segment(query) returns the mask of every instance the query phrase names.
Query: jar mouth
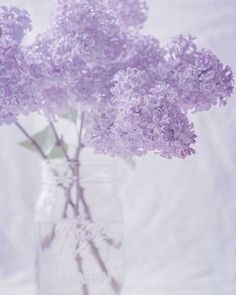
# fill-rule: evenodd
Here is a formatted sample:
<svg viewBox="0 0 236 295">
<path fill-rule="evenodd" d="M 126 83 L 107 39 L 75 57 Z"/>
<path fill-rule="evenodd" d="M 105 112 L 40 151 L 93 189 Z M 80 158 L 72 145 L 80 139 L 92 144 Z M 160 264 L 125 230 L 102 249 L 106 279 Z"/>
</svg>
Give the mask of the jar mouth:
<svg viewBox="0 0 236 295">
<path fill-rule="evenodd" d="M 74 159 L 67 159 L 63 157 L 64 158 L 60 158 L 48 159 L 44 160 L 41 162 L 42 166 L 43 167 L 47 167 L 53 165 L 58 166 L 62 165 L 61 166 L 73 164 L 76 165 L 76 164 L 80 164 L 80 162 L 78 160 Z"/>
<path fill-rule="evenodd" d="M 111 167 L 114 163 L 114 158 L 104 155 L 94 154 L 93 156 L 89 155 L 87 155 L 81 159 L 79 160 L 71 158 L 72 159 L 66 159 L 65 157 L 61 158 L 46 159 L 41 162 L 42 168 L 52 167 L 55 168 L 62 168 L 68 166 L 68 167 L 72 165 L 75 166 L 77 165 L 85 167 L 98 168 L 106 168 Z"/>
<path fill-rule="evenodd" d="M 42 169 L 42 183 L 54 183 L 74 182 L 77 176 L 76 173 L 79 173 L 80 183 L 85 185 L 89 183 L 93 183 L 95 185 L 101 183 L 106 183 L 112 181 L 116 178 L 114 158 L 110 158 L 105 156 L 100 156 L 94 155 L 96 156 L 83 158 L 80 161 L 71 159 L 70 161 L 65 158 L 50 159 L 42 161 L 41 165 Z"/>
</svg>

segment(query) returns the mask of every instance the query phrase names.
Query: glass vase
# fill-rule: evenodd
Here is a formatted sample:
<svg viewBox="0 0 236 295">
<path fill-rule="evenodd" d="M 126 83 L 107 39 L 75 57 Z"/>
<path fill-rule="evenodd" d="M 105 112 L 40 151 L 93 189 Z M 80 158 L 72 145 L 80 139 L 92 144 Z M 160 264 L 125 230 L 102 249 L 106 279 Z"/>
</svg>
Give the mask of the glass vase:
<svg viewBox="0 0 236 295">
<path fill-rule="evenodd" d="M 115 166 L 112 160 L 108 160 L 101 156 L 90 156 L 81 163 L 64 159 L 47 161 L 43 162 L 42 176 L 43 186 L 36 210 L 38 235 L 37 269 L 38 295 L 113 295 L 120 294 L 122 285 L 123 269 L 123 249 L 122 245 L 123 231 L 123 216 L 120 202 L 116 194 L 116 187 Z"/>
</svg>

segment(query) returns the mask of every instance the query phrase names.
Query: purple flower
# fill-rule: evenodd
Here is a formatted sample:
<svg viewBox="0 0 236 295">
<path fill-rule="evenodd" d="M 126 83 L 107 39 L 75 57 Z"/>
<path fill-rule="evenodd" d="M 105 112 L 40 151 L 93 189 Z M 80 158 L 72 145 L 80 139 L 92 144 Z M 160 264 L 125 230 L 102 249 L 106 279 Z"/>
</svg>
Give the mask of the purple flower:
<svg viewBox="0 0 236 295">
<path fill-rule="evenodd" d="M 36 100 L 33 94 L 32 84 L 28 74 L 26 65 L 24 52 L 23 52 L 18 43 L 9 36 L 3 35 L 0 39 L 0 124 L 5 123 L 10 123 L 15 121 L 19 114 L 26 114 L 37 111 L 39 108 L 39 104 L 40 102 Z"/>
<path fill-rule="evenodd" d="M 193 124 L 190 124 L 185 113 L 183 113 L 175 102 L 178 94 L 167 84 L 161 83 L 156 83 L 155 88 L 150 88 L 148 77 L 145 72 L 130 68 L 126 71 L 121 71 L 115 77 L 115 85 L 112 91 L 113 95 L 109 107 L 103 108 L 102 106 L 98 109 L 93 111 L 88 120 L 88 128 L 86 136 L 87 144 L 91 145 L 99 152 L 125 156 L 142 155 L 150 151 L 154 151 L 164 157 L 170 158 L 175 157 L 183 158 L 195 152 L 191 146 L 195 141 L 196 136 L 193 131 Z"/>
<path fill-rule="evenodd" d="M 155 73 L 160 65 L 165 62 L 165 57 L 166 51 L 160 44 L 159 40 L 153 36 L 149 35 L 142 35 L 137 33 L 130 35 L 127 41 L 128 46 L 127 47 L 127 56 L 126 67 L 136 68 L 140 70 L 144 70 L 148 72 L 152 71 L 152 77 L 154 72 Z"/>
<path fill-rule="evenodd" d="M 61 38 L 64 44 L 70 47 L 72 53 L 80 56 L 85 62 L 93 64 L 100 62 L 110 62 L 115 60 L 120 56 L 125 40 L 121 27 L 117 21 L 117 19 L 112 10 L 108 9 L 104 2 L 99 0 L 58 0 L 58 5 L 55 14 L 53 25 L 54 29 L 53 34 L 57 34 L 57 42 Z"/>
<path fill-rule="evenodd" d="M 147 10 L 148 10 L 147 6 L 146 1 L 142 0 L 106 0 L 109 8 L 111 9 L 118 19 L 121 26 L 125 28 L 129 27 L 140 28 L 142 27 L 147 18 Z"/>
<path fill-rule="evenodd" d="M 211 51 L 204 49 L 198 50 L 193 41 L 194 39 L 190 36 L 183 37 L 185 36 L 180 35 L 172 40 L 172 41 L 168 46 L 168 56 L 167 63 L 163 65 L 166 74 L 166 78 L 169 82 L 176 90 L 178 94 L 178 102 L 181 108 L 186 110 L 201 111 L 205 111 L 218 104 L 226 105 L 226 99 L 232 95 L 233 89 L 233 77 L 231 69 L 227 66 L 224 66 L 219 60 Z"/>
<path fill-rule="evenodd" d="M 28 12 L 25 10 L 21 10 L 15 7 L 10 7 L 10 8 L 3 6 L 1 7 L 0 8 L 0 35 L 9 35 L 13 39 L 19 43 L 21 42 L 26 32 L 31 30 L 32 28 L 31 21 Z"/>
<path fill-rule="evenodd" d="M 193 145 L 196 139 L 193 126 L 188 119 L 188 112 L 207 111 L 214 105 L 225 105 L 233 90 L 233 76 L 230 68 L 223 65 L 211 51 L 204 49 L 198 49 L 191 36 L 176 36 L 166 46 L 162 46 L 156 37 L 139 32 L 147 17 L 146 1 L 137 0 L 58 0 L 50 29 L 38 36 L 30 46 L 24 47 L 20 44 L 24 35 L 32 27 L 28 12 L 13 8 L 0 8 L 0 124 L 15 122 L 19 115 L 38 112 L 50 118 L 62 115 L 72 107 L 86 112 L 86 143 L 98 152 L 114 155 L 132 156 L 145 154 L 152 151 L 166 158 L 178 157 L 183 158 L 194 153 Z"/>
</svg>

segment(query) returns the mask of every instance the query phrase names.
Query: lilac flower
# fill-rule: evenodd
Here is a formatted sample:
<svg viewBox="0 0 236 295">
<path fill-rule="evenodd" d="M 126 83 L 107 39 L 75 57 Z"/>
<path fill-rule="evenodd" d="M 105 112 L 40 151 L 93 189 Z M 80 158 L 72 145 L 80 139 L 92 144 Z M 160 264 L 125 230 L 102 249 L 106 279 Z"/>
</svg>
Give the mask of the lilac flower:
<svg viewBox="0 0 236 295">
<path fill-rule="evenodd" d="M 166 78 L 173 87 L 175 87 L 178 94 L 178 102 L 181 108 L 188 109 L 195 111 L 205 111 L 218 104 L 226 104 L 226 98 L 231 96 L 233 91 L 233 77 L 231 69 L 227 66 L 225 67 L 211 51 L 204 49 L 198 50 L 193 41 L 194 39 L 190 36 L 185 37 L 181 35 L 172 40 L 172 41 L 168 46 L 168 57 L 167 64 L 164 64 L 164 70 L 167 74 Z"/>
<path fill-rule="evenodd" d="M 28 12 L 25 10 L 21 10 L 15 7 L 10 7 L 10 8 L 3 6 L 1 7 L 0 8 L 0 35 L 9 35 L 13 39 L 19 43 L 21 42 L 26 32 L 32 29 L 31 21 Z"/>
<path fill-rule="evenodd" d="M 25 57 L 23 52 L 16 41 L 9 36 L 3 35 L 0 39 L 0 124 L 5 123 L 9 123 L 14 122 L 19 114 L 27 114 L 31 112 L 37 111 L 39 107 L 39 102 L 34 99 L 32 85 L 28 75 L 25 61 Z"/>
<path fill-rule="evenodd" d="M 140 70 L 144 70 L 148 72 L 151 70 L 154 72 L 156 72 L 161 63 L 165 61 L 166 50 L 160 46 L 160 43 L 158 39 L 150 35 L 145 35 L 138 33 L 133 34 L 128 34 L 127 40 L 126 51 L 123 51 L 122 61 L 124 62 L 125 68 L 131 67 L 132 68 L 136 68 Z"/>
<path fill-rule="evenodd" d="M 54 34 L 57 34 L 58 40 L 63 36 L 63 43 L 70 46 L 73 54 L 78 54 L 86 63 L 110 62 L 118 58 L 124 45 L 125 40 L 120 26 L 117 21 L 117 19 L 113 13 L 104 5 L 104 1 L 92 0 L 58 0 L 58 4 L 53 25 L 55 29 Z"/>
<path fill-rule="evenodd" d="M 149 88 L 151 85 L 145 72 L 139 71 L 135 69 L 128 69 L 126 72 L 122 71 L 115 76 L 115 85 L 112 91 L 113 95 L 110 105 L 104 109 L 102 106 L 98 109 L 93 111 L 88 120 L 88 127 L 86 136 L 87 144 L 91 145 L 98 151 L 106 154 L 127 156 L 136 155 L 143 155 L 150 151 L 154 151 L 164 157 L 170 158 L 175 157 L 183 158 L 195 152 L 191 146 L 195 141 L 196 136 L 193 131 L 193 125 L 189 123 L 186 116 L 175 103 L 177 93 L 169 85 L 162 83 L 157 83 L 154 88 Z"/>
<path fill-rule="evenodd" d="M 65 73 L 69 70 L 71 72 L 71 66 L 66 66 L 66 56 L 62 54 L 61 59 L 57 59 L 55 54 L 52 52 L 55 50 L 54 45 L 54 37 L 46 34 L 42 36 L 38 36 L 35 42 L 25 50 L 27 71 L 32 84 L 32 88 L 38 90 L 34 94 L 37 100 L 41 102 L 38 110 L 43 113 L 48 117 L 52 118 L 56 115 L 64 114 L 70 106 L 70 94 L 68 84 Z"/>
<path fill-rule="evenodd" d="M 140 155 L 153 151 L 166 158 L 178 157 L 183 158 L 194 153 L 193 145 L 196 139 L 192 124 L 188 120 L 188 111 L 205 111 L 218 104 L 225 105 L 233 90 L 233 76 L 230 68 L 223 65 L 211 51 L 204 49 L 198 49 L 191 36 L 178 36 L 165 46 L 161 46 L 159 40 L 152 36 L 143 34 L 139 31 L 146 19 L 147 13 L 146 1 L 139 0 L 59 0 L 53 17 L 50 29 L 38 36 L 31 46 L 24 47 L 20 44 L 24 35 L 32 27 L 28 13 L 15 8 L 0 8 L 0 124 L 15 122 L 20 114 L 39 112 L 50 118 L 64 114 L 72 107 L 86 112 L 86 143 L 97 151 L 108 154 L 125 156 Z"/>
<path fill-rule="evenodd" d="M 19 114 L 27 114 L 38 110 L 39 104 L 33 95 L 33 91 L 31 81 L 27 72 L 24 52 L 20 45 L 25 33 L 31 29 L 31 21 L 27 12 L 14 7 L 9 8 L 5 7 L 0 7 L 0 124 L 14 122 Z"/>
<path fill-rule="evenodd" d="M 46 62 L 42 63 L 38 62 L 38 56 L 35 51 L 33 57 L 29 49 L 24 48 L 20 43 L 25 32 L 31 28 L 31 23 L 27 12 L 14 8 L 9 8 L 1 7 L 0 22 L 2 25 L 2 34 L 0 40 L 0 124 L 7 123 L 11 123 L 17 120 L 19 115 L 26 115 L 33 112 L 39 112 L 44 111 L 48 116 L 52 116 L 57 113 L 65 112 L 67 106 L 66 104 L 68 97 L 67 87 L 55 79 L 55 73 L 48 73 L 49 67 L 46 66 Z M 46 52 L 39 46 L 38 51 L 41 55 Z M 47 55 L 48 60 L 51 59 Z"/>
<path fill-rule="evenodd" d="M 138 28 L 142 27 L 147 18 L 147 10 L 148 10 L 147 6 L 146 1 L 142 0 L 106 0 L 107 2 L 108 7 L 111 9 L 118 19 L 121 26 L 125 28 L 127 27 L 131 27 Z"/>
<path fill-rule="evenodd" d="M 43 111 L 47 114 L 60 114 L 66 111 L 70 105 L 81 107 L 87 106 L 93 104 L 101 97 L 107 95 L 111 80 L 111 74 L 109 70 L 110 66 L 98 65 L 91 66 L 84 62 L 79 53 L 73 52 L 72 46 L 67 43 L 63 43 L 61 39 L 60 41 L 51 34 L 45 33 L 37 38 L 36 40 L 28 50 L 27 55 L 27 62 L 34 85 L 34 87 L 38 89 L 38 95 L 40 95 L 45 103 Z M 46 95 L 47 89 L 52 87 L 61 88 L 66 95 L 64 98 L 64 105 L 60 99 L 57 100 L 57 96 L 52 100 Z"/>
<path fill-rule="evenodd" d="M 69 0 L 63 1 L 59 0 L 58 5 L 52 23 L 52 28 L 37 38 L 28 51 L 28 63 L 30 69 L 37 69 L 37 74 L 38 78 L 35 82 L 35 88 L 39 89 L 43 89 L 53 86 L 63 86 L 68 94 L 66 100 L 68 104 L 90 105 L 108 94 L 111 84 L 111 78 L 119 68 L 118 64 L 125 45 L 126 36 L 122 31 L 117 19 L 111 10 L 109 10 L 103 1 L 91 0 L 82 1 L 80 0 Z M 45 112 L 48 104 L 50 114 L 52 110 L 50 106 L 51 100 L 45 97 Z M 57 114 L 56 102 L 55 98 L 53 109 Z M 61 113 L 61 104 L 59 99 L 59 113 Z M 34 79 L 35 72 L 30 71 Z M 44 90 L 41 96 L 45 94 Z"/>
</svg>

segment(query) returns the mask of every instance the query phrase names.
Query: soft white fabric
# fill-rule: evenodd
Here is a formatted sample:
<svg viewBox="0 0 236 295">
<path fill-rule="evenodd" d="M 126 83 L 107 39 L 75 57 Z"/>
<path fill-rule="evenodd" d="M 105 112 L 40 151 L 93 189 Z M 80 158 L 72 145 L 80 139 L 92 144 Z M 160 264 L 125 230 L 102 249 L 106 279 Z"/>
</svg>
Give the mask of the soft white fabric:
<svg viewBox="0 0 236 295">
<path fill-rule="evenodd" d="M 125 240 L 126 246 L 126 280 L 123 295 L 236 295 L 236 184 L 235 180 L 236 170 L 236 112 L 234 95 L 226 108 L 216 108 L 207 113 L 195 115 L 194 118 L 198 134 L 197 155 L 186 160 L 164 160 L 152 154 L 138 160 L 135 171 L 128 174 L 121 188 L 121 196 L 124 207 L 126 226 Z M 40 165 L 35 156 L 16 146 L 16 142 L 23 138 L 13 127 L 0 128 L 0 291 L 0 295 L 34 295 L 32 280 L 34 256 L 34 238 L 33 209 L 40 187 Z M 198 45 L 210 48 L 226 63 L 236 69 L 236 0 L 149 0 L 150 17 L 145 30 L 159 36 L 162 41 L 176 34 L 189 32 L 198 37 Z M 53 0 L 0 0 L 0 4 L 15 4 L 29 9 L 33 16 L 38 31 L 46 27 L 49 9 L 53 4 Z M 41 122 L 34 122 L 30 126 L 27 119 L 25 125 L 37 130 Z"/>
</svg>

